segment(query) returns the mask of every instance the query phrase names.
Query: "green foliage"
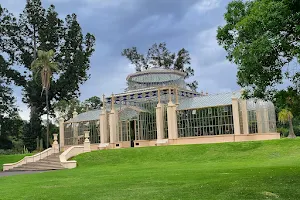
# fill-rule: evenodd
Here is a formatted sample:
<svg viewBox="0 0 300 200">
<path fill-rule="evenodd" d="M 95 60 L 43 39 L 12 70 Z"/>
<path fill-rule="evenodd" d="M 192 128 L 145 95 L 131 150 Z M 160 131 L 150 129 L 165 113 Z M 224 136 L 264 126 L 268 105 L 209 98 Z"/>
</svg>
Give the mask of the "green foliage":
<svg viewBox="0 0 300 200">
<path fill-rule="evenodd" d="M 194 70 L 190 67 L 191 59 L 188 51 L 183 48 L 179 50 L 177 54 L 170 52 L 167 48 L 165 43 L 159 43 L 158 46 L 155 42 L 147 52 L 147 54 L 145 55 L 138 53 L 137 48 L 135 47 L 124 49 L 121 54 L 123 56 L 130 60 L 131 64 L 135 65 L 137 72 L 141 71 L 146 70 L 152 67 L 157 68 L 169 69 L 178 70 L 186 73 L 187 74 L 185 78 L 190 78 L 188 77 L 194 76 Z M 187 85 L 193 90 L 196 91 L 199 82 L 195 81 Z"/>
<path fill-rule="evenodd" d="M 62 117 L 65 121 L 66 121 L 72 118 L 73 116 L 73 111 L 74 113 L 75 109 L 78 114 L 88 111 L 86 110 L 100 109 L 103 104 L 103 103 L 100 98 L 101 97 L 94 96 L 87 99 L 82 102 L 79 101 L 81 100 L 76 99 L 72 99 L 68 101 L 63 100 L 58 102 L 54 105 L 55 109 L 56 115 L 58 119 Z"/>
<path fill-rule="evenodd" d="M 291 138 L 295 138 L 296 136 L 294 132 L 293 123 L 293 115 L 290 110 L 286 109 L 282 109 L 278 114 L 278 120 L 282 123 L 289 123 L 289 133 L 288 137 Z"/>
<path fill-rule="evenodd" d="M 84 83 L 90 76 L 87 72 L 90 67 L 90 58 L 94 50 L 95 38 L 92 34 L 88 33 L 83 36 L 81 28 L 78 22 L 76 14 L 67 15 L 65 20 L 60 19 L 54 5 L 50 5 L 48 9 L 43 8 L 41 0 L 28 0 L 22 14 L 17 19 L 5 9 L 0 6 L 0 43 L 0 53 L 9 55 L 9 63 L 5 65 L 1 65 L 1 75 L 12 81 L 23 89 L 23 100 L 30 108 L 30 124 L 26 128 L 24 141 L 28 149 L 33 150 L 35 145 L 35 138 L 40 137 L 42 128 L 40 117 L 46 113 L 46 106 L 49 102 L 49 109 L 52 114 L 54 111 L 54 106 L 50 103 L 62 100 L 69 100 L 78 97 L 80 84 Z M 42 78 L 34 78 L 35 73 L 31 70 L 31 64 L 37 57 L 38 50 L 46 51 L 53 50 L 54 53 L 52 61 L 58 63 L 58 68 L 59 74 L 49 81 L 51 85 L 49 92 L 49 97 L 47 101 L 44 101 L 46 95 L 42 93 Z M 11 67 L 14 64 L 22 66 L 26 69 L 21 71 Z M 0 62 L 4 61 L 0 56 Z"/>
<path fill-rule="evenodd" d="M 226 23 L 224 26 L 218 28 L 217 38 L 219 43 L 228 53 L 227 58 L 238 66 L 238 84 L 243 87 L 247 87 L 248 96 L 252 96 L 262 98 L 271 98 L 276 89 L 276 85 L 282 83 L 283 79 L 288 79 L 293 83 L 296 88 L 300 75 L 299 69 L 294 73 L 284 73 L 283 67 L 294 59 L 300 60 L 299 38 L 300 36 L 300 2 L 295 0 L 278 0 L 274 1 L 270 0 L 259 0 L 249 1 L 235 0 L 227 5 L 227 11 L 224 16 Z"/>
<path fill-rule="evenodd" d="M 300 118 L 300 105 L 299 107 L 300 101 L 300 95 L 296 90 L 291 87 L 288 87 L 287 90 L 281 90 L 276 93 L 275 96 L 274 100 L 276 108 L 279 110 L 281 110 L 285 108 L 289 109 L 294 116 L 299 116 Z"/>
<path fill-rule="evenodd" d="M 62 118 L 66 121 L 72 118 L 73 116 L 73 111 L 74 113 L 75 109 L 78 114 L 82 113 L 86 111 L 86 107 L 79 101 L 81 100 L 76 99 L 72 99 L 68 101 L 64 100 L 62 100 L 58 102 L 54 105 L 55 109 L 55 111 L 57 114 L 57 119 Z"/>
<path fill-rule="evenodd" d="M 300 191 L 296 189 L 300 183 L 300 159 L 298 159 L 300 151 L 300 139 L 283 139 L 279 140 L 233 143 L 190 145 L 179 145 L 158 147 L 132 148 L 113 150 L 98 151 L 82 154 L 74 158 L 79 166 L 75 169 L 16 176 L 0 178 L 2 198 L 9 200 L 16 199 L 21 195 L 23 199 L 69 199 L 114 199 L 122 200 L 133 199 L 220 199 L 224 200 L 259 199 L 299 199 Z M 63 190 L 67 187 L 72 189 Z M 37 193 L 38 189 L 42 191 Z"/>
<path fill-rule="evenodd" d="M 95 96 L 92 97 L 88 99 L 83 102 L 84 106 L 90 110 L 96 109 L 100 109 L 103 104 L 100 98 L 101 97 Z"/>
<path fill-rule="evenodd" d="M 283 109 L 279 112 L 278 116 L 278 120 L 282 123 L 287 123 L 288 121 L 293 119 L 293 115 L 292 114 L 289 110 L 285 109 Z"/>
<path fill-rule="evenodd" d="M 38 52 L 38 57 L 32 62 L 31 67 L 33 74 L 38 75 L 40 72 L 40 76 L 42 84 L 43 90 L 47 91 L 46 92 L 46 99 L 47 119 L 47 127 L 46 148 L 48 148 L 49 142 L 49 100 L 48 102 L 50 84 L 52 77 L 52 73 L 58 70 L 57 66 L 59 65 L 57 63 L 53 61 L 54 57 L 54 51 L 50 50 L 47 52 L 40 50 Z"/>
<path fill-rule="evenodd" d="M 38 52 L 38 57 L 32 62 L 31 67 L 33 74 L 38 75 L 40 74 L 43 89 L 49 90 L 50 86 L 51 79 L 52 77 L 52 73 L 58 70 L 57 66 L 59 65 L 55 62 L 53 62 L 54 52 L 53 50 L 50 50 L 47 52 L 40 50 Z"/>
</svg>

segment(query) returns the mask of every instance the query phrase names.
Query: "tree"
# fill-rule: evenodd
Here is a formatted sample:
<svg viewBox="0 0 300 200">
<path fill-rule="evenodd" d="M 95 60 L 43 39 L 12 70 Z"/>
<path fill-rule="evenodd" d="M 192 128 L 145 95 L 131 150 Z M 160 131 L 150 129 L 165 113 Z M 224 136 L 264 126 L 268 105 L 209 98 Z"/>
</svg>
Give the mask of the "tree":
<svg viewBox="0 0 300 200">
<path fill-rule="evenodd" d="M 292 123 L 293 117 L 293 116 L 291 112 L 287 109 L 283 109 L 279 112 L 278 116 L 278 120 L 282 123 L 287 123 L 288 121 L 289 125 L 289 133 L 288 137 L 291 138 L 295 138 L 296 136 L 294 132 L 293 125 L 293 121 Z"/>
<path fill-rule="evenodd" d="M 66 121 L 72 118 L 73 116 L 73 111 L 74 113 L 75 109 L 78 114 L 82 113 L 86 111 L 86 107 L 77 99 L 73 99 L 66 101 L 67 100 L 62 100 L 58 102 L 54 105 L 55 112 L 57 113 L 57 119 L 62 118 Z"/>
<path fill-rule="evenodd" d="M 245 97 L 272 98 L 277 89 L 276 85 L 281 84 L 284 79 L 289 79 L 293 84 L 295 89 L 299 83 L 300 77 L 299 67 L 296 71 L 285 71 L 284 67 L 291 62 L 300 61 L 300 50 L 299 46 L 300 32 L 300 1 L 296 0 L 257 0 L 249 1 L 235 0 L 227 5 L 227 11 L 224 15 L 226 23 L 224 26 L 220 26 L 217 31 L 217 38 L 219 45 L 223 46 L 227 53 L 227 58 L 238 66 L 238 84 L 243 87 L 247 88 Z"/>
<path fill-rule="evenodd" d="M 18 116 L 18 111 L 16 106 L 15 105 L 15 99 L 13 95 L 12 94 L 12 89 L 6 85 L 1 76 L 0 77 L 0 137 L 4 137 L 7 138 L 13 131 L 13 127 L 11 126 L 14 121 Z"/>
<path fill-rule="evenodd" d="M 78 114 L 85 112 L 90 109 L 100 109 L 103 104 L 103 103 L 100 98 L 101 97 L 94 96 L 87 99 L 82 102 L 81 101 L 77 99 L 73 99 L 68 101 L 63 100 L 58 102 L 54 105 L 56 114 L 57 114 L 57 118 L 62 118 L 66 121 L 72 118 L 73 118 L 73 111 L 74 113 L 75 109 Z"/>
<path fill-rule="evenodd" d="M 46 99 L 47 119 L 47 129 L 46 146 L 48 149 L 49 143 L 49 107 L 48 94 L 50 86 L 51 79 L 52 77 L 52 73 L 58 70 L 57 66 L 59 65 L 57 63 L 53 61 L 54 57 L 54 51 L 52 50 L 46 52 L 39 50 L 38 52 L 38 56 L 33 62 L 31 65 L 31 69 L 35 72 L 33 73 L 37 75 L 40 73 L 40 74 L 42 85 L 43 90 L 45 90 L 46 95 Z"/>
<path fill-rule="evenodd" d="M 294 88 L 290 87 L 289 87 L 285 90 L 281 90 L 276 93 L 274 97 L 274 102 L 277 109 L 280 110 L 287 108 L 289 110 L 290 110 L 294 117 L 295 116 L 299 116 L 300 118 L 300 106 L 299 108 L 300 102 L 300 94 Z"/>
<path fill-rule="evenodd" d="M 100 109 L 103 104 L 100 97 L 96 96 L 92 96 L 94 97 L 91 97 L 83 102 L 84 106 L 88 109 L 92 110 L 96 109 Z"/>
<path fill-rule="evenodd" d="M 84 36 L 77 20 L 76 14 L 67 15 L 64 21 L 59 18 L 54 5 L 51 5 L 47 10 L 42 7 L 41 0 L 28 0 L 24 10 L 17 21 L 9 12 L 2 12 L 0 18 L 6 19 L 5 23 L 0 23 L 1 34 L 6 36 L 7 40 L 2 41 L 1 45 L 6 46 L 0 51 L 8 54 L 11 62 L 24 67 L 24 71 L 17 70 L 13 68 L 7 68 L 4 72 L 7 78 L 13 80 L 16 85 L 22 87 L 24 92 L 23 100 L 30 108 L 30 125 L 26 130 L 30 132 L 26 134 L 26 144 L 35 143 L 35 138 L 41 136 L 42 131 L 41 120 L 41 116 L 46 113 L 45 109 L 48 102 L 50 114 L 54 115 L 53 103 L 62 100 L 70 100 L 79 96 L 79 86 L 89 78 L 89 74 L 87 72 L 90 67 L 90 58 L 94 50 L 95 38 L 92 34 L 88 33 Z M 59 73 L 50 81 L 51 87 L 48 92 L 48 101 L 44 102 L 45 96 L 43 92 L 42 79 L 34 79 L 34 75 L 31 69 L 31 63 L 35 60 L 37 49 L 44 51 L 54 50 L 54 57 L 53 61 L 58 63 L 58 67 Z"/>
<path fill-rule="evenodd" d="M 121 54 L 123 56 L 130 60 L 132 64 L 136 66 L 136 71 L 140 71 L 147 70 L 152 67 L 155 68 L 159 68 L 177 70 L 187 73 L 185 79 L 195 75 L 194 74 L 194 70 L 189 66 L 191 63 L 191 59 L 188 51 L 183 48 L 179 50 L 177 54 L 170 52 L 167 48 L 165 43 L 159 43 L 158 46 L 155 42 L 147 52 L 147 54 L 145 55 L 138 53 L 137 48 L 135 47 L 124 49 Z M 197 80 L 187 84 L 187 85 L 191 90 L 196 91 L 198 84 Z"/>
</svg>

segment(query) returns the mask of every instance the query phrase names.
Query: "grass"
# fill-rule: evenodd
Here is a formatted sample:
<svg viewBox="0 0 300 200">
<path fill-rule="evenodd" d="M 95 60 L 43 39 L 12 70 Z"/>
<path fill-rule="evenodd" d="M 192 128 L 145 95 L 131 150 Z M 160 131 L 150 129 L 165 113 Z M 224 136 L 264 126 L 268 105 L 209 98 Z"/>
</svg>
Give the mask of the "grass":
<svg viewBox="0 0 300 200">
<path fill-rule="evenodd" d="M 30 154 L 16 154 L 14 155 L 0 155 L 0 171 L 4 170 L 3 169 L 3 164 L 12 163 L 16 162 L 22 159 L 26 156 L 32 155 Z M 1 200 L 1 196 L 0 198 Z"/>
<path fill-rule="evenodd" d="M 78 167 L 74 169 L 27 175 L 22 175 L 0 178 L 0 199 L 11 200 L 20 199 L 25 200 L 62 199 L 66 200 L 85 199 L 91 200 L 100 199 L 116 199 L 120 200 L 137 199 L 205 199 L 216 200 L 231 199 L 300 199 L 300 192 L 298 188 L 300 184 L 300 139 L 283 139 L 279 140 L 237 143 L 174 146 L 120 149 L 116 150 L 98 151 L 82 154 L 74 158 L 78 161 Z"/>
</svg>

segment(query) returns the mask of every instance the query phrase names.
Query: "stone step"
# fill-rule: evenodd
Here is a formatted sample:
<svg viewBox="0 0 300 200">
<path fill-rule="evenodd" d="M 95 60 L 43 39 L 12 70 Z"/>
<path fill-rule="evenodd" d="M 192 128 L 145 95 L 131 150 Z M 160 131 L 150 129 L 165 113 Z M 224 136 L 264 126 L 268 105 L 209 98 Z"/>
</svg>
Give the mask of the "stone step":
<svg viewBox="0 0 300 200">
<path fill-rule="evenodd" d="M 61 167 L 63 166 L 59 163 L 54 163 L 56 164 L 51 163 L 47 164 L 45 163 L 41 164 L 32 163 L 28 164 L 25 164 L 18 167 L 30 167 L 28 168 L 33 167 Z"/>
<path fill-rule="evenodd" d="M 57 167 L 61 167 L 63 166 L 59 163 L 29 163 L 31 164 L 26 164 L 19 167 L 30 167 L 28 168 L 33 167 L 49 167 L 47 168 L 55 167 L 53 168 Z"/>
<path fill-rule="evenodd" d="M 52 168 L 57 168 L 64 167 L 60 164 L 42 164 L 42 165 L 34 163 L 30 163 L 32 164 L 28 164 L 22 165 L 18 167 L 15 168 L 49 168 L 54 167 Z"/>
<path fill-rule="evenodd" d="M 57 159 L 43 159 L 35 162 L 60 162 L 60 159 L 56 158 Z"/>
<path fill-rule="evenodd" d="M 40 171 L 55 170 L 64 169 L 64 167 L 60 164 L 59 153 L 55 153 L 57 154 L 53 154 L 45 158 L 38 161 L 34 162 L 27 163 L 18 167 L 14 168 L 8 171 Z"/>
<path fill-rule="evenodd" d="M 43 171 L 56 170 L 60 170 L 65 168 L 62 167 L 58 167 L 52 168 L 54 167 L 49 168 L 43 167 L 45 168 L 38 167 L 34 168 L 16 167 L 18 168 L 14 168 L 10 170 L 7 171 Z"/>
<path fill-rule="evenodd" d="M 43 164 L 46 163 L 60 163 L 60 160 L 54 161 L 40 160 L 42 161 L 34 162 L 38 164 L 39 163 Z"/>
</svg>

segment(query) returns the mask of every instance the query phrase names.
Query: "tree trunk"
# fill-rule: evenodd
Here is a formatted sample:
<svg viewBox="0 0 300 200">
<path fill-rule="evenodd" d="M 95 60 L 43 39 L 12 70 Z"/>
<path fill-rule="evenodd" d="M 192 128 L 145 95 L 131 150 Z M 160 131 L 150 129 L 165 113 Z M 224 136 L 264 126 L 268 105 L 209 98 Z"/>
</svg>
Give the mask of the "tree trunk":
<svg viewBox="0 0 300 200">
<path fill-rule="evenodd" d="M 45 92 L 46 90 L 46 102 L 47 116 L 47 133 L 46 144 L 46 148 L 50 147 L 49 146 L 49 109 L 48 94 L 48 88 L 46 88 Z"/>
<path fill-rule="evenodd" d="M 288 138 L 296 138 L 296 136 L 294 132 L 293 127 L 292 119 L 290 117 L 289 120 L 289 133 Z"/>
<path fill-rule="evenodd" d="M 34 39 L 33 37 L 34 42 L 34 46 L 33 59 L 35 60 L 37 56 L 36 55 L 37 50 L 36 52 L 37 48 L 36 39 L 36 28 L 34 24 L 33 31 L 33 35 Z"/>
</svg>

